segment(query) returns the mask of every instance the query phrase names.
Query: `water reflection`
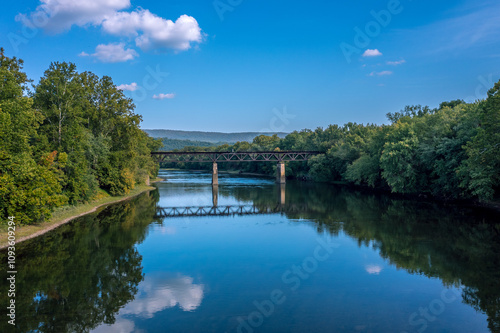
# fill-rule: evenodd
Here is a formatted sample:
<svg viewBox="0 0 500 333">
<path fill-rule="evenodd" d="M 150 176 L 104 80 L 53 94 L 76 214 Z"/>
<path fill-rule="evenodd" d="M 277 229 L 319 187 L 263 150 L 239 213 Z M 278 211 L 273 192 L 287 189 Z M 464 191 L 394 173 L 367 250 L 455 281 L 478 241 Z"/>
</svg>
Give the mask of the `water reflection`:
<svg viewBox="0 0 500 333">
<path fill-rule="evenodd" d="M 147 228 L 153 219 L 157 197 L 153 195 L 144 195 L 133 201 L 113 206 L 99 213 L 83 217 L 74 223 L 62 226 L 54 231 L 28 242 L 19 244 L 17 248 L 17 261 L 18 271 L 16 285 L 16 332 L 85 332 L 103 323 L 113 323 L 118 310 L 134 299 L 139 284 L 143 279 L 141 262 L 143 258 L 134 245 L 146 238 Z M 0 324 L 0 332 L 13 332 L 3 319 Z M 1 289 L 6 290 L 5 277 L 2 269 Z M 6 293 L 2 292 L 0 298 L 2 305 L 7 303 Z M 5 252 L 1 252 L 1 263 L 5 262 Z"/>
<path fill-rule="evenodd" d="M 378 251 L 379 255 L 391 264 L 412 274 L 424 275 L 431 278 L 439 278 L 445 286 L 464 286 L 462 293 L 463 302 L 488 315 L 488 327 L 493 332 L 500 332 L 500 226 L 498 222 L 498 213 L 487 210 L 454 206 L 447 207 L 440 203 L 416 202 L 405 200 L 395 200 L 383 195 L 368 194 L 358 191 L 329 185 L 290 182 L 284 187 L 275 186 L 263 187 L 224 186 L 222 181 L 219 186 L 219 200 L 244 202 L 264 208 L 277 203 L 284 205 L 283 211 L 289 220 L 310 220 L 315 222 L 319 233 L 327 232 L 334 236 L 342 231 L 357 241 L 360 246 L 368 246 Z M 364 267 L 368 274 L 379 275 L 384 268 L 379 265 L 368 264 Z M 297 211 L 286 209 L 294 205 L 308 208 Z M 182 187 L 176 190 L 182 193 Z"/>
<path fill-rule="evenodd" d="M 370 265 L 366 265 L 365 268 L 366 272 L 369 274 L 375 275 L 379 275 L 380 273 L 383 269 L 384 268 L 379 265 L 375 265 L 371 264 Z"/>
<path fill-rule="evenodd" d="M 204 293 L 204 284 L 195 284 L 192 277 L 185 276 L 180 273 L 170 277 L 165 276 L 169 274 L 161 274 L 146 276 L 140 284 L 135 299 L 121 309 L 115 323 L 111 325 L 102 325 L 91 332 L 95 333 L 104 332 L 120 332 L 125 333 L 135 331 L 135 326 L 134 321 L 127 318 L 139 317 L 145 319 L 152 318 L 158 312 L 177 306 L 184 311 L 193 311 L 200 306 Z"/>
<path fill-rule="evenodd" d="M 500 332 L 500 227 L 497 213 L 470 208 L 401 200 L 328 185 L 290 182 L 280 187 L 265 179 L 222 176 L 217 191 L 212 188 L 209 175 L 169 172 L 167 181 L 158 185 L 158 190 L 86 217 L 18 247 L 17 304 L 16 332 L 132 332 L 142 330 L 147 332 L 176 331 L 233 331 L 238 326 L 238 318 L 252 312 L 253 300 L 264 300 L 274 288 L 281 287 L 280 275 L 293 264 L 304 259 L 303 253 L 309 254 L 315 241 L 312 234 L 336 238 L 343 243 L 338 254 L 323 264 L 325 270 L 306 281 L 298 293 L 287 295 L 288 302 L 270 318 L 261 331 L 339 331 L 380 332 L 398 329 L 413 332 L 420 328 L 407 323 L 412 312 L 433 302 L 418 296 L 418 287 L 440 296 L 441 290 L 432 283 L 438 278 L 441 285 L 460 291 L 460 298 L 467 306 L 487 315 L 487 326 L 491 332 Z M 262 208 L 281 206 L 280 214 L 260 216 L 155 218 L 158 207 L 215 206 L 250 205 Z M 449 311 L 441 316 L 432 329 L 456 327 L 458 331 L 469 329 L 461 321 L 483 320 L 462 309 L 461 317 Z M 12 332 L 4 320 L 0 324 L 0 332 Z M 7 290 L 5 274 L 2 270 L 0 288 Z M 7 304 L 6 293 L 0 293 L 0 303 Z M 485 331 L 477 326 L 471 326 L 476 332 Z M 416 277 L 427 277 L 416 285 Z"/>
<path fill-rule="evenodd" d="M 147 276 L 144 281 L 140 284 L 139 292 L 131 303 L 127 304 L 121 312 L 121 314 L 126 315 L 133 314 L 145 318 L 152 318 L 155 313 L 171 307 L 178 306 L 184 311 L 194 311 L 200 305 L 203 298 L 203 284 L 194 284 L 192 277 L 185 276 L 180 273 L 173 277 L 165 277 L 166 274 L 155 276 Z"/>
</svg>

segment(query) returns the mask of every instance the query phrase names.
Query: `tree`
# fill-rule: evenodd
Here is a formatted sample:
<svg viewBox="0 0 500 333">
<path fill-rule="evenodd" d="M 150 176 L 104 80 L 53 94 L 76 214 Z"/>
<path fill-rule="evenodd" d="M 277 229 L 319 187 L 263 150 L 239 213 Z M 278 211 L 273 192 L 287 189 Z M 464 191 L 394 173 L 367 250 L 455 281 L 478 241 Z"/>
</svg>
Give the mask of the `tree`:
<svg viewBox="0 0 500 333">
<path fill-rule="evenodd" d="M 416 105 L 412 106 L 407 106 L 402 110 L 399 112 L 391 113 L 387 113 L 386 115 L 389 120 L 393 123 L 397 123 L 400 119 L 404 118 L 408 118 L 421 117 L 428 114 L 432 114 L 436 111 L 435 109 L 431 109 L 427 106 L 422 107 L 421 105 Z"/>
<path fill-rule="evenodd" d="M 465 146 L 465 150 L 468 156 L 467 160 L 463 162 L 459 170 L 461 181 L 460 186 L 464 188 L 468 191 L 482 200 L 490 200 L 500 185 L 500 80 L 489 90 L 487 100 L 481 103 L 478 109 L 479 126 L 477 130 L 477 135 L 469 142 Z"/>
<path fill-rule="evenodd" d="M 35 135 L 43 118 L 41 114 L 32 108 L 32 99 L 24 95 L 28 81 L 27 77 L 22 71 L 23 62 L 19 59 L 6 57 L 0 48 L 0 172 L 0 210 L 3 216 L 15 216 L 21 224 L 31 223 L 44 220 L 49 217 L 52 209 L 66 202 L 66 197 L 61 194 L 61 187 L 59 183 L 59 176 L 55 168 L 54 159 L 55 154 L 45 156 L 44 160 L 36 163 L 32 153 L 30 142 Z"/>
<path fill-rule="evenodd" d="M 417 176 L 418 178 L 416 152 L 418 145 L 418 139 L 411 125 L 407 123 L 399 122 L 393 125 L 393 129 L 388 135 L 380 160 L 380 164 L 382 171 L 382 176 L 387 182 L 393 192 L 404 193 L 416 193 L 418 189 Z"/>
</svg>

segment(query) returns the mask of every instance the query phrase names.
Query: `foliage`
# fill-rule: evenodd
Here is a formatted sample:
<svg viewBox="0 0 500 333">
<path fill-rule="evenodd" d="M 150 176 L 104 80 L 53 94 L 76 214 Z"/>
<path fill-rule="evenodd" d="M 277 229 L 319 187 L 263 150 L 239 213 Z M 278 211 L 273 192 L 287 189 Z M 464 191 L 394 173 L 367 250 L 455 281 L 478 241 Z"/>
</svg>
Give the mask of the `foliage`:
<svg viewBox="0 0 500 333">
<path fill-rule="evenodd" d="M 462 162 L 459 172 L 462 180 L 460 186 L 464 188 L 472 194 L 486 200 L 493 198 L 495 191 L 498 191 L 500 184 L 500 84 L 500 80 L 488 92 L 488 98 L 479 105 L 478 112 L 478 123 L 477 134 L 465 146 L 465 150 L 468 158 Z"/>
<path fill-rule="evenodd" d="M 149 177 L 157 177 L 158 166 L 151 157 L 151 151 L 159 149 L 161 142 L 151 138 L 139 128 L 141 117 L 133 112 L 134 104 L 119 91 L 108 76 L 100 78 L 90 72 L 78 73 L 75 65 L 71 63 L 52 63 L 32 92 L 27 90 L 27 85 L 30 81 L 22 70 L 23 60 L 6 57 L 2 48 L 0 54 L 0 210 L 3 216 L 14 215 L 23 224 L 35 223 L 49 218 L 53 209 L 68 202 L 72 204 L 90 201 L 98 193 L 99 187 L 115 195 L 128 193 L 136 183 L 143 183 Z"/>
</svg>

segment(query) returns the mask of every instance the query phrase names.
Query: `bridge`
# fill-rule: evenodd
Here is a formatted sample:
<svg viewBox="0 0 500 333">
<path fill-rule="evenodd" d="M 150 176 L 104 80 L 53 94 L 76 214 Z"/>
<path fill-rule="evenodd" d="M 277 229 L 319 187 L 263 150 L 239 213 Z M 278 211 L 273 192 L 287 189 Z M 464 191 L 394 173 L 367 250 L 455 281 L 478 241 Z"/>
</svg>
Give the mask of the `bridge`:
<svg viewBox="0 0 500 333">
<path fill-rule="evenodd" d="M 285 206 L 278 204 L 274 206 L 268 205 L 261 206 L 253 205 L 238 205 L 216 206 L 180 207 L 159 207 L 156 209 L 155 218 L 178 217 L 191 217 L 214 216 L 231 216 L 254 215 L 274 214 L 281 213 L 292 213 L 307 212 L 307 206 L 295 205 L 289 205 Z"/>
<path fill-rule="evenodd" d="M 276 179 L 277 183 L 283 184 L 286 182 L 285 167 L 285 162 L 290 161 L 306 161 L 321 152 L 315 151 L 250 151 L 228 152 L 206 152 L 198 151 L 196 152 L 152 152 L 151 155 L 156 158 L 159 163 L 166 162 L 185 162 L 212 163 L 212 185 L 218 185 L 218 172 L 217 163 L 224 162 L 277 162 L 277 174 Z"/>
</svg>

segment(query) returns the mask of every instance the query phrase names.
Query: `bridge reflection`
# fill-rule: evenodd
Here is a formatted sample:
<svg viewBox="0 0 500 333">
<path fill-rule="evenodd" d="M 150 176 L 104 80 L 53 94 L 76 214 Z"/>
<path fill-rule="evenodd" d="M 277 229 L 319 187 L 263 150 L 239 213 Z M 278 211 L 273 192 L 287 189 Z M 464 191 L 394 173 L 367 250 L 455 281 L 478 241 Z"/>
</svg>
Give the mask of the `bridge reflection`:
<svg viewBox="0 0 500 333">
<path fill-rule="evenodd" d="M 292 212 L 302 212 L 306 210 L 305 207 L 300 207 L 296 205 L 288 206 L 284 206 L 277 204 L 279 205 L 273 206 L 238 205 L 218 206 L 181 207 L 158 207 L 156 211 L 155 218 L 177 217 L 190 216 L 188 217 L 201 216 L 224 216 L 259 215 Z"/>
<path fill-rule="evenodd" d="M 285 188 L 285 184 L 279 184 L 277 201 L 273 204 L 263 204 L 257 205 L 253 204 L 245 205 L 218 205 L 218 186 L 212 186 L 212 206 L 194 206 L 172 207 L 156 207 L 155 218 L 177 217 L 212 216 L 227 216 L 250 215 L 258 215 L 284 213 L 300 213 L 308 211 L 308 208 L 306 204 L 286 204 Z"/>
</svg>

